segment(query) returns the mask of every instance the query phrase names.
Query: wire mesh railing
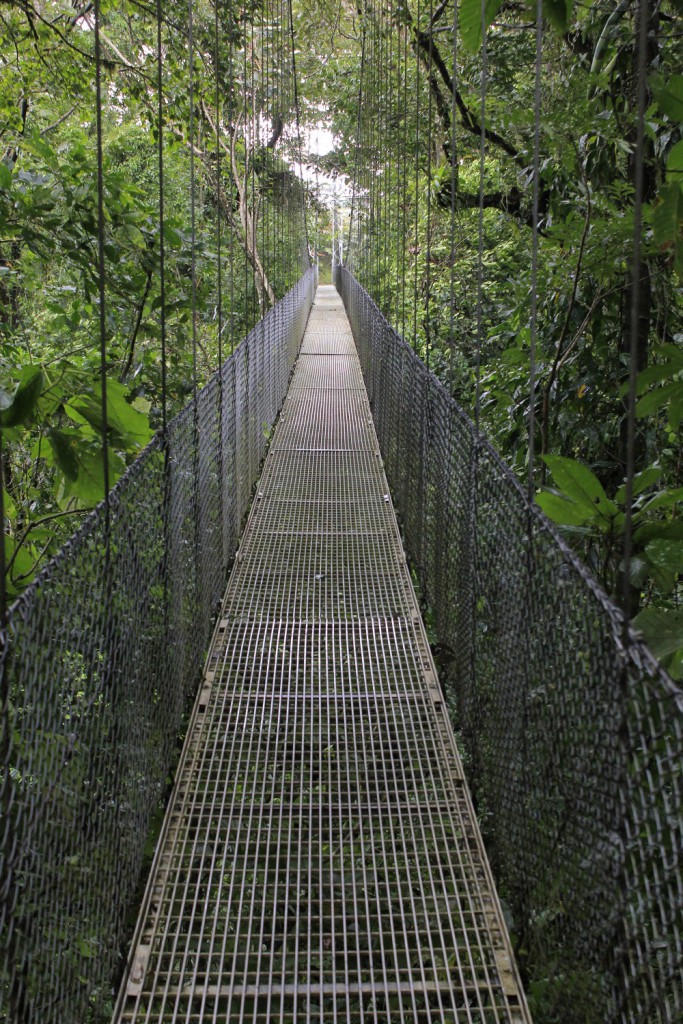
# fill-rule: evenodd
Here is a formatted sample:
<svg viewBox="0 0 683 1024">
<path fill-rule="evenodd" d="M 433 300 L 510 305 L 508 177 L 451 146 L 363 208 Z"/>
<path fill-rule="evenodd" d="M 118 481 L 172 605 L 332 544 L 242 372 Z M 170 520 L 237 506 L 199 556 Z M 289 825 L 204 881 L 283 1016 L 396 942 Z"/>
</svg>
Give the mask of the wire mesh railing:
<svg viewBox="0 0 683 1024">
<path fill-rule="evenodd" d="M 625 647 L 623 618 L 537 508 L 530 506 L 523 488 L 448 393 L 386 321 L 370 297 L 344 268 L 336 268 L 336 284 L 344 299 L 361 360 L 386 469 L 424 597 L 432 610 L 442 661 L 457 707 L 457 723 L 470 763 L 472 787 L 537 1020 L 577 1024 L 593 1021 L 608 1024 L 678 1024 L 683 1012 L 683 697 L 643 644 L 631 635 Z"/>
<path fill-rule="evenodd" d="M 211 628 L 271 428 L 283 402 L 315 292 L 316 274 L 312 268 L 251 332 L 191 404 L 169 424 L 166 440 L 157 437 L 110 493 L 108 519 L 101 505 L 12 608 L 2 663 L 2 713 L 0 747 L 0 1019 L 16 1024 L 82 1024 L 111 1012 L 112 977 L 117 968 L 136 893 L 150 825 L 169 781 L 185 708 L 197 685 Z"/>
</svg>

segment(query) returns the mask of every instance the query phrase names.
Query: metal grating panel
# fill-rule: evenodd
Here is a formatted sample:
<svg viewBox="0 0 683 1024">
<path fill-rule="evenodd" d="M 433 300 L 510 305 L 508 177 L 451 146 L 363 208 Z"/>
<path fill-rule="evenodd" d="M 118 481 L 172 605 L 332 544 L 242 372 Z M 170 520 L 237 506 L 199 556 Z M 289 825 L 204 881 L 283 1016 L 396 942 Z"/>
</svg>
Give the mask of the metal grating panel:
<svg viewBox="0 0 683 1024">
<path fill-rule="evenodd" d="M 356 389 L 357 358 L 341 352 L 350 332 L 332 288 L 320 288 L 303 345 L 323 347 L 329 321 L 335 355 L 301 356 L 233 570 L 198 697 L 115 1017 L 119 1023 L 279 1021 L 519 1024 L 528 1020 L 501 915 L 405 562 L 365 396 Z M 345 448 L 329 447 L 338 427 Z"/>
<path fill-rule="evenodd" d="M 374 450 L 375 436 L 364 428 L 372 424 L 364 390 L 326 390 L 312 393 L 310 389 L 293 388 L 290 391 L 273 444 L 274 450 L 288 449 Z"/>
</svg>

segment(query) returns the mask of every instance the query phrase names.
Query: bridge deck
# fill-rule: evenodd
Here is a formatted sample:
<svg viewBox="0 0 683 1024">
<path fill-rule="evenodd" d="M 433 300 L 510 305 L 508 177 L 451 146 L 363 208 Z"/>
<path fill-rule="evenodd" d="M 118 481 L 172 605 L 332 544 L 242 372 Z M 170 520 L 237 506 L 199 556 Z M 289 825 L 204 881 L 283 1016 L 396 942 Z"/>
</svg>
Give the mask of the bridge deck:
<svg viewBox="0 0 683 1024">
<path fill-rule="evenodd" d="M 115 1018 L 119 1022 L 338 1021 L 473 1022 L 528 1022 L 498 904 L 404 557 L 348 320 L 333 288 L 319 288 L 301 353 L 229 584 L 188 735 Z"/>
</svg>

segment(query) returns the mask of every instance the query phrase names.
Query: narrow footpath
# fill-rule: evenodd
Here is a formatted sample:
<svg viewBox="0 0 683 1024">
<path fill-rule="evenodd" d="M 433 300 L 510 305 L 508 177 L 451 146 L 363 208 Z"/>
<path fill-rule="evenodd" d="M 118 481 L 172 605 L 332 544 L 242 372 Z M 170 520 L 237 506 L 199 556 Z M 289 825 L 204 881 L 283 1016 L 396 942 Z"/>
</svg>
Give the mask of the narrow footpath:
<svg viewBox="0 0 683 1024">
<path fill-rule="evenodd" d="M 410 1024 L 529 1024 L 500 910 L 405 560 L 350 327 L 335 288 L 322 285 L 318 290 L 297 365 L 232 573 L 190 727 L 114 1021 L 145 1022 L 406 1022 Z"/>
</svg>

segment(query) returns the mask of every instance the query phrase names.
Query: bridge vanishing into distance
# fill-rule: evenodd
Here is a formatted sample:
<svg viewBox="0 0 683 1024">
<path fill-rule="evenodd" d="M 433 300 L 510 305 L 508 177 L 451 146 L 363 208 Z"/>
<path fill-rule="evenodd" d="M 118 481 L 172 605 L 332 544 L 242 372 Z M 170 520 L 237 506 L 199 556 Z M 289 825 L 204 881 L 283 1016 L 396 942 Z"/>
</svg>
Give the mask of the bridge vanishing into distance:
<svg viewBox="0 0 683 1024">
<path fill-rule="evenodd" d="M 336 287 L 318 287 L 312 268 L 254 329 L 196 398 L 141 455 L 100 508 L 13 608 L 2 682 L 17 709 L 4 781 L 2 1013 L 11 1024 L 113 1022 L 350 1021 L 516 1024 L 531 1020 L 516 961 L 544 966 L 554 987 L 574 999 L 568 1020 L 675 1022 L 680 991 L 677 879 L 680 791 L 676 773 L 680 695 L 636 639 L 624 653 L 620 617 L 449 395 L 389 325 L 347 270 L 336 268 Z M 194 707 L 132 941 L 132 918 L 144 852 L 188 699 Z M 439 680 L 412 581 L 430 602 L 430 629 L 450 655 Z M 501 902 L 485 852 L 468 780 L 484 816 Z M 122 951 L 127 962 L 114 1007 L 107 994 Z M 453 730 L 453 713 L 473 772 L 466 781 Z M 408 569 L 391 494 L 398 503 L 414 569 Z M 262 425 L 277 422 L 256 489 L 266 439 Z M 531 543 L 533 574 L 518 571 Z M 560 893 L 561 913 L 543 914 Z M 233 563 L 226 591 L 222 566 Z"/>
<path fill-rule="evenodd" d="M 624 494 L 634 487 L 639 328 L 657 332 L 655 302 L 673 293 L 680 161 L 673 120 L 681 105 L 680 74 L 651 84 L 675 20 L 644 0 L 577 14 L 577 30 L 597 32 L 594 50 L 577 33 L 543 35 L 565 18 L 563 4 L 538 3 L 534 21 L 515 4 L 333 4 L 343 54 L 332 69 L 306 7 L 290 0 L 9 3 L 0 20 L 0 71 L 10 93 L 0 126 L 0 365 L 10 368 L 15 392 L 0 389 L 0 516 L 11 540 L 0 557 L 0 1024 L 624 1024 L 683 1024 L 683 694 L 535 501 L 535 417 L 567 357 L 589 338 L 593 313 L 609 360 L 620 351 L 609 415 L 628 429 Z M 528 435 L 526 487 L 480 430 L 482 355 L 493 360 L 511 333 L 517 435 Z M 343 152 L 305 157 L 299 88 L 327 77 L 345 94 Z M 545 81 L 559 45 L 570 48 L 546 95 L 564 98 L 565 74 L 586 103 L 587 146 L 542 123 Z M 678 378 L 664 346 L 653 366 L 655 420 Z M 492 340 L 490 319 L 511 274 L 519 273 L 513 314 Z M 629 593 L 633 531 L 614 501 L 612 525 L 624 522 L 623 593 Z M 333 285 L 319 285 L 317 265 L 329 212 Z M 489 309 L 485 269 L 500 242 L 515 271 L 494 267 Z M 58 552 L 53 527 L 73 512 L 81 525 Z M 630 331 L 630 399 L 624 416 L 625 338 Z M 600 105 L 607 76 L 617 92 L 614 117 Z M 661 199 L 647 192 L 655 178 L 654 136 L 660 148 Z M 610 238 L 618 249 L 582 291 Z M 671 516 L 679 492 L 669 489 L 654 515 Z M 11 606 L 3 585 L 13 561 L 19 584 Z M 16 552 L 35 544 L 35 565 L 25 574 Z M 334 165 L 328 212 L 319 179 Z M 472 385 L 472 418 L 454 398 Z M 309 98 L 308 125 L 321 109 L 322 91 Z M 322 50 L 301 75 L 309 42 Z M 22 496 L 11 472 L 32 480 Z"/>
<path fill-rule="evenodd" d="M 116 1021 L 496 1021 L 521 1024 L 529 1018 L 446 708 L 407 567 L 353 338 L 340 298 L 330 285 L 318 288 L 295 370 L 225 594 L 184 748 L 116 1013 Z"/>
</svg>

